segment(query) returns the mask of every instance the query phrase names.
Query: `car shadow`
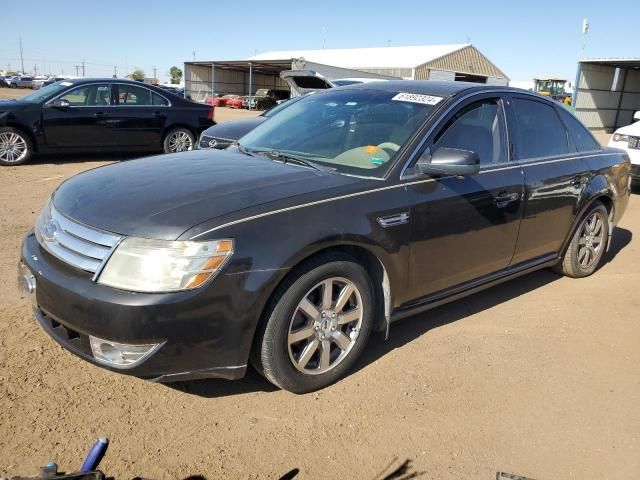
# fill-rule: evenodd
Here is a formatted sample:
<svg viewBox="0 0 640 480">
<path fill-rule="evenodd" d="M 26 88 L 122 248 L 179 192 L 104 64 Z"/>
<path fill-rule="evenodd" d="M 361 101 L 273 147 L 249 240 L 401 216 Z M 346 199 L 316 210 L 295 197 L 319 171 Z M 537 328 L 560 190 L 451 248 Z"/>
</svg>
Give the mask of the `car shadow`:
<svg viewBox="0 0 640 480">
<path fill-rule="evenodd" d="M 377 334 L 372 337 L 366 351 L 358 362 L 352 373 L 366 367 L 395 349 L 403 346 L 433 329 L 452 323 L 501 304 L 562 278 L 562 276 L 549 269 L 544 269 L 517 278 L 474 294 L 461 300 L 455 301 L 405 319 L 391 325 L 389 338 L 385 341 L 382 334 Z M 239 380 L 231 381 L 216 379 L 197 380 L 181 382 L 167 383 L 168 387 L 189 394 L 207 398 L 214 398 L 256 392 L 271 392 L 279 390 L 253 369 L 249 368 L 245 377 Z M 629 230 L 617 227 L 614 230 L 610 247 L 604 258 L 602 266 L 611 261 L 631 242 L 632 234 Z"/>
</svg>

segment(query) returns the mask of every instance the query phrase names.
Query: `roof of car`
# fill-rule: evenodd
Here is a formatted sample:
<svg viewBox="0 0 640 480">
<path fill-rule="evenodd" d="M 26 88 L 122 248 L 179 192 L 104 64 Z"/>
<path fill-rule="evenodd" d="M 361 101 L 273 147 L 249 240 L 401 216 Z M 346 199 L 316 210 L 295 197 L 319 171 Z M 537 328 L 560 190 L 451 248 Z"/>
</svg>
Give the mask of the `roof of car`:
<svg viewBox="0 0 640 480">
<path fill-rule="evenodd" d="M 463 91 L 497 89 L 502 90 L 506 89 L 515 91 L 519 90 L 513 88 L 501 86 L 495 86 L 477 83 L 427 80 L 391 80 L 393 81 L 359 83 L 341 87 L 336 87 L 342 89 L 373 89 L 394 92 L 401 92 L 439 96 L 446 97 L 455 95 Z"/>
<path fill-rule="evenodd" d="M 106 77 L 104 78 L 85 78 L 65 79 L 65 81 L 71 82 L 75 84 L 87 83 L 104 82 L 110 82 L 123 83 L 156 87 L 157 85 L 148 84 L 140 81 L 131 80 L 119 78 Z"/>
</svg>

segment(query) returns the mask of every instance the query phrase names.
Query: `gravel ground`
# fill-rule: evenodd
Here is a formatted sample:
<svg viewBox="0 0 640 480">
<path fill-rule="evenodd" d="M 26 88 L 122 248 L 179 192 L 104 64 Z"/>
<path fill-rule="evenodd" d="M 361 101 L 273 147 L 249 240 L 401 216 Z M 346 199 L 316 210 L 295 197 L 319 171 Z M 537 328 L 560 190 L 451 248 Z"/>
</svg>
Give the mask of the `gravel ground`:
<svg viewBox="0 0 640 480">
<path fill-rule="evenodd" d="M 614 233 L 614 243 L 604 266 L 590 278 L 575 281 L 544 270 L 393 325 L 389 341 L 374 336 L 356 371 L 342 381 L 320 392 L 299 396 L 276 390 L 254 372 L 239 382 L 212 380 L 160 385 L 107 372 L 82 361 L 62 349 L 37 326 L 26 301 L 19 299 L 15 280 L 20 241 L 51 191 L 64 179 L 86 169 L 125 158 L 105 157 L 42 158 L 30 165 L 0 169 L 0 442 L 0 475 L 36 474 L 38 466 L 53 458 L 65 469 L 78 468 L 86 450 L 97 436 L 107 435 L 113 443 L 101 467 L 119 480 L 134 477 L 179 479 L 192 475 L 214 478 L 277 478 L 298 468 L 297 478 L 375 478 L 408 460 L 407 473 L 429 479 L 493 479 L 499 470 L 539 479 L 640 479 L 640 326 L 639 319 L 640 250 L 631 233 L 640 229 L 640 190 L 633 195 L 626 215 Z"/>
</svg>

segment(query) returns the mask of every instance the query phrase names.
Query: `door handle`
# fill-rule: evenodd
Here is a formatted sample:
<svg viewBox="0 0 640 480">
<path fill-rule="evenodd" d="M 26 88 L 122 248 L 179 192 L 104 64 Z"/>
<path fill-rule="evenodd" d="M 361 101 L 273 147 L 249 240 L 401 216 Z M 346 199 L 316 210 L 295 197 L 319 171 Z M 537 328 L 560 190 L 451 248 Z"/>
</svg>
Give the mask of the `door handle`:
<svg viewBox="0 0 640 480">
<path fill-rule="evenodd" d="M 166 118 L 166 114 L 163 113 L 158 111 L 154 111 L 152 115 L 155 117 L 160 118 Z"/>
<path fill-rule="evenodd" d="M 103 112 L 96 112 L 95 114 L 94 112 L 94 117 L 99 118 L 101 118 L 107 115 Z"/>
<path fill-rule="evenodd" d="M 501 192 L 496 196 L 492 199 L 498 208 L 505 208 L 507 205 L 520 199 L 520 194 L 515 192 L 507 193 L 509 192 Z"/>
</svg>

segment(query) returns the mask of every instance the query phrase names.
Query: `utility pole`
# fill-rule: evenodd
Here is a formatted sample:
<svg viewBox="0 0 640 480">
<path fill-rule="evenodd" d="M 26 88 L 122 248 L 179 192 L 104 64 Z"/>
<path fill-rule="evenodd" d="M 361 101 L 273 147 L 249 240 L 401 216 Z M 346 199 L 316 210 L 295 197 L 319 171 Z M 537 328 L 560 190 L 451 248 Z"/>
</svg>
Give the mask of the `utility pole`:
<svg viewBox="0 0 640 480">
<path fill-rule="evenodd" d="M 157 69 L 155 65 L 153 67 L 153 76 L 154 82 L 157 77 Z"/>
<path fill-rule="evenodd" d="M 113 78 L 117 78 L 117 67 L 118 66 L 114 65 L 114 69 Z"/>
<path fill-rule="evenodd" d="M 192 53 L 193 57 L 193 60 L 195 63 L 196 55 L 195 49 Z"/>
<path fill-rule="evenodd" d="M 79 70 L 80 66 L 78 65 L 73 66 L 75 67 L 76 73 L 76 77 L 79 77 Z"/>
<path fill-rule="evenodd" d="M 85 78 L 85 62 L 83 58 L 82 63 L 82 77 Z"/>
<path fill-rule="evenodd" d="M 19 39 L 20 54 L 21 62 L 22 72 L 24 75 L 24 66 L 23 51 L 21 37 Z"/>
</svg>

